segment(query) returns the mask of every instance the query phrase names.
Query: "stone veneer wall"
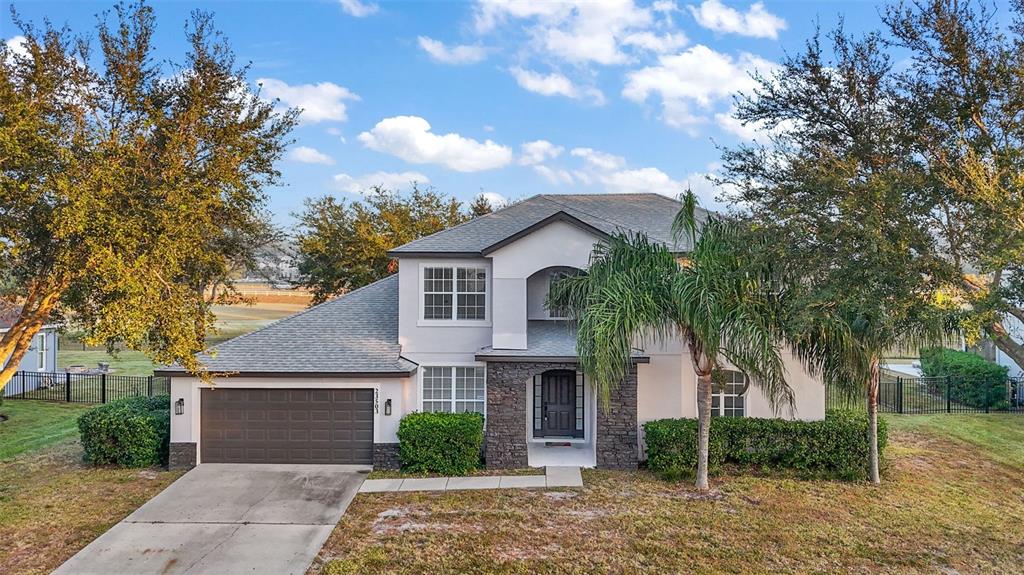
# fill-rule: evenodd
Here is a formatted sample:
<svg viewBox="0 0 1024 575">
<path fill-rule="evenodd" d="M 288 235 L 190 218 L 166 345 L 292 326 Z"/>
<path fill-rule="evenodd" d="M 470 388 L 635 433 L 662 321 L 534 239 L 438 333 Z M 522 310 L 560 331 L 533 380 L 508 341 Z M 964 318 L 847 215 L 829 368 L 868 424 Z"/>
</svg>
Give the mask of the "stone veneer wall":
<svg viewBox="0 0 1024 575">
<path fill-rule="evenodd" d="M 196 465 L 197 457 L 197 443 L 171 442 L 169 446 L 168 469 L 172 470 L 185 469 L 190 469 Z"/>
<path fill-rule="evenodd" d="M 374 443 L 373 450 L 373 466 L 375 470 L 396 470 L 400 469 L 399 443 Z"/>
<path fill-rule="evenodd" d="M 487 362 L 487 426 L 485 443 L 487 468 L 494 469 L 523 468 L 528 466 L 527 435 L 528 385 L 532 385 L 533 376 L 547 371 L 564 369 L 577 371 L 577 363 L 517 362 Z M 596 455 L 598 468 L 636 469 L 638 458 L 637 414 L 637 371 L 634 363 L 625 381 L 611 395 L 611 409 L 606 413 L 600 406 L 597 411 Z"/>
<path fill-rule="evenodd" d="M 599 405 L 597 409 L 596 467 L 612 469 L 636 469 L 638 464 L 637 373 L 637 366 L 633 363 L 625 380 L 611 393 L 608 411 Z"/>
</svg>

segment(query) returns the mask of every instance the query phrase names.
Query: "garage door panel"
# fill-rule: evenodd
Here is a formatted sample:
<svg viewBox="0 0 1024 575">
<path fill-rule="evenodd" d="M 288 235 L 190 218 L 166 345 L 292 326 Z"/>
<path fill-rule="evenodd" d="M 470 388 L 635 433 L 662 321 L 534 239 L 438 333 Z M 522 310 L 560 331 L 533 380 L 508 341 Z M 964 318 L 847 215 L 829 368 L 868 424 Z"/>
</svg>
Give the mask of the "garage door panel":
<svg viewBox="0 0 1024 575">
<path fill-rule="evenodd" d="M 202 391 L 201 406 L 202 461 L 206 462 L 291 463 L 325 463 L 368 464 L 373 462 L 373 389 L 344 390 L 302 389 L 245 389 L 219 388 Z"/>
</svg>

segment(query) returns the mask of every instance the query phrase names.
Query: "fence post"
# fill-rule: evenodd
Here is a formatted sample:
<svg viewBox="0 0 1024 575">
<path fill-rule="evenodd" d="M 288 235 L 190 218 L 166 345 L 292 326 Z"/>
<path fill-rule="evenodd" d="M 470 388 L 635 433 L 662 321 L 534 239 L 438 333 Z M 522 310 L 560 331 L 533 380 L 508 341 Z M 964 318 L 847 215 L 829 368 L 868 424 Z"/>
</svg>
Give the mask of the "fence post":
<svg viewBox="0 0 1024 575">
<path fill-rule="evenodd" d="M 991 388 L 992 386 L 990 381 L 984 381 L 984 401 L 985 413 L 990 413 L 990 402 Z"/>
<path fill-rule="evenodd" d="M 106 374 L 102 372 L 101 377 L 101 403 L 104 404 L 106 403 Z"/>
<path fill-rule="evenodd" d="M 71 403 L 71 372 L 65 372 L 65 398 L 66 402 Z"/>
<path fill-rule="evenodd" d="M 897 382 L 897 395 L 896 399 L 897 407 L 897 413 L 902 414 L 903 412 L 903 391 L 904 383 L 902 377 L 897 377 L 896 384 Z"/>
<path fill-rule="evenodd" d="M 951 376 L 946 376 L 946 385 L 947 389 L 946 398 L 946 403 L 947 413 L 951 413 Z"/>
<path fill-rule="evenodd" d="M 152 397 L 153 395 L 153 376 L 149 375 L 147 379 L 148 381 L 148 397 Z"/>
</svg>

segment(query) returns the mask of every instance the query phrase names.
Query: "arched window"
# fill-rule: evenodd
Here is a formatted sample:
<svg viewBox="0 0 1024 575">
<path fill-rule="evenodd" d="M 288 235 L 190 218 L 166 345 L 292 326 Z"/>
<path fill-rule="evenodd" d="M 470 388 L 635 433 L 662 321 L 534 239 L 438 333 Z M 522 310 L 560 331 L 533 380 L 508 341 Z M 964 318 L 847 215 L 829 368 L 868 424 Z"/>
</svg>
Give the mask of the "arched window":
<svg viewBox="0 0 1024 575">
<path fill-rule="evenodd" d="M 745 392 L 748 386 L 747 376 L 741 372 L 732 370 L 722 370 L 721 375 L 721 385 L 713 386 L 712 407 L 712 417 L 744 417 L 746 404 Z"/>
</svg>

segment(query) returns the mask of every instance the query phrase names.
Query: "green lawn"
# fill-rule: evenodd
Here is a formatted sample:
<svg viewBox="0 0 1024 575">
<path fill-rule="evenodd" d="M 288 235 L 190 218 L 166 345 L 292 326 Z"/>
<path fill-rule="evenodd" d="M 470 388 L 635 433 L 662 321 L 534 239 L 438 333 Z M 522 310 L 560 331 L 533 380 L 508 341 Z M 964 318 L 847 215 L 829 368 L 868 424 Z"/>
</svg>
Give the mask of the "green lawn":
<svg viewBox="0 0 1024 575">
<path fill-rule="evenodd" d="M 438 493 L 421 492 L 358 494 L 308 572 L 312 575 L 446 573 L 621 573 L 765 574 L 788 573 L 999 574 L 1020 572 L 1024 539 L 1019 520 L 1024 514 L 1024 415 L 979 415 L 887 416 L 892 425 L 881 487 L 862 482 L 796 480 L 791 477 L 730 472 L 712 478 L 712 495 L 697 494 L 688 483 L 669 483 L 648 472 L 584 471 L 585 488 L 578 490 L 488 490 Z"/>
<path fill-rule="evenodd" d="M 20 454 L 45 448 L 64 440 L 75 437 L 78 433 L 76 423 L 76 418 L 91 406 L 86 405 L 57 403 L 18 399 L 20 400 L 6 400 L 0 408 L 0 414 L 7 416 L 7 420 L 0 423 L 0 461 L 7 460 Z"/>
<path fill-rule="evenodd" d="M 287 304 L 267 304 L 228 306 L 214 306 L 213 311 L 217 317 L 216 332 L 209 335 L 206 343 L 212 346 L 232 338 L 257 330 L 277 320 L 305 309 L 305 305 Z M 109 354 L 103 349 L 90 348 L 83 351 L 80 343 L 62 339 L 58 352 L 57 367 L 62 370 L 70 365 L 83 365 L 89 368 L 96 368 L 99 362 L 108 362 L 116 375 L 152 375 L 155 365 L 144 353 L 131 350 L 123 350 L 114 355 Z"/>
<path fill-rule="evenodd" d="M 996 414 L 952 414 L 884 416 L 894 431 L 923 432 L 946 437 L 963 442 L 982 449 L 989 458 L 1004 464 L 1024 469 L 1024 414 Z"/>
</svg>

